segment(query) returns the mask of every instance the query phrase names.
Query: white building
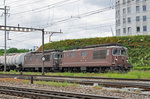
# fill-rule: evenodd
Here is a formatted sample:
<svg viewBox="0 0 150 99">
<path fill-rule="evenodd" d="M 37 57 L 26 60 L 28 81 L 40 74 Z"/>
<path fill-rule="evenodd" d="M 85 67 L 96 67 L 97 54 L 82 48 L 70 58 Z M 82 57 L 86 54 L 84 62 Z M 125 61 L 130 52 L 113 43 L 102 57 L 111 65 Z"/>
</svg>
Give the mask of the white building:
<svg viewBox="0 0 150 99">
<path fill-rule="evenodd" d="M 116 0 L 116 35 L 118 36 L 135 35 L 146 35 L 150 34 L 150 0 Z"/>
</svg>

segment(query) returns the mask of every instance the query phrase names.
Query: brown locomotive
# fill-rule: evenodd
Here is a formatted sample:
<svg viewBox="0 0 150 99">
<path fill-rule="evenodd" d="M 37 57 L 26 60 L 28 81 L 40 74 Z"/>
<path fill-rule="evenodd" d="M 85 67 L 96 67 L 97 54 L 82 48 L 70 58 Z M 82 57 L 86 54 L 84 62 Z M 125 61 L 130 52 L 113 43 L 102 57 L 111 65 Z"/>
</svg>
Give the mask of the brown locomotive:
<svg viewBox="0 0 150 99">
<path fill-rule="evenodd" d="M 61 51 L 63 50 L 57 50 L 45 51 L 45 71 L 56 71 L 69 72 L 67 71 L 74 72 L 104 72 L 110 70 L 110 71 L 117 70 L 124 72 L 126 71 L 126 72 L 130 70 L 132 67 L 132 65 L 128 63 L 128 53 L 127 48 L 126 48 L 121 44 L 116 43 L 114 44 L 107 44 L 88 46 L 80 48 L 76 48 L 72 50 L 67 50 Z M 27 53 L 29 54 L 25 55 L 25 59 L 24 63 L 23 70 L 28 71 L 41 71 L 42 69 L 42 62 L 41 57 L 42 59 L 42 53 L 40 52 L 33 52 L 31 53 Z"/>
</svg>

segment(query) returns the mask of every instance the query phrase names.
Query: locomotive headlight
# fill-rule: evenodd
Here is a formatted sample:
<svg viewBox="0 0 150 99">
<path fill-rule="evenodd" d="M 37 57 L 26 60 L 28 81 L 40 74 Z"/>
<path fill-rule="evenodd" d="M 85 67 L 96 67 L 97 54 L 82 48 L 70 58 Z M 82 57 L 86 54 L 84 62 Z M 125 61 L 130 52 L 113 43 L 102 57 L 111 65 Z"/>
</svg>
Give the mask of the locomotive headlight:
<svg viewBox="0 0 150 99">
<path fill-rule="evenodd" d="M 115 59 L 115 61 L 118 61 L 118 59 Z"/>
<path fill-rule="evenodd" d="M 129 61 L 127 60 L 126 60 L 127 62 Z"/>
</svg>

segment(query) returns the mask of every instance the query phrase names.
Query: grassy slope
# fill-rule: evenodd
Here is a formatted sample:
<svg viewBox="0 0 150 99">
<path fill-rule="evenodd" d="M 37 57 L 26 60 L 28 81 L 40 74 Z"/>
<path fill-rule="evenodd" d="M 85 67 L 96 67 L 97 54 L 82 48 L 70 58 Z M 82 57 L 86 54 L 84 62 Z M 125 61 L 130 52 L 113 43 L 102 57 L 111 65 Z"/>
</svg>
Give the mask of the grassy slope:
<svg viewBox="0 0 150 99">
<path fill-rule="evenodd" d="M 114 43 L 121 43 L 126 47 L 128 48 L 129 52 L 129 62 L 134 66 L 150 66 L 150 36 L 146 35 L 141 35 L 139 36 L 131 36 L 117 37 L 113 37 L 97 38 L 80 39 L 78 39 L 66 40 L 54 42 L 53 43 L 49 43 L 45 44 L 45 50 L 56 49 L 64 50 L 73 49 L 73 48 L 85 46 L 97 44 Z M 41 50 L 41 49 L 42 48 L 38 49 Z"/>
<path fill-rule="evenodd" d="M 101 77 L 116 78 L 126 78 L 141 79 L 150 79 L 150 71 L 141 71 L 133 70 L 127 73 L 116 73 L 118 72 L 110 73 L 112 72 L 108 73 L 72 73 L 68 72 L 62 73 L 61 72 L 57 73 L 53 73 L 49 72 L 50 73 L 45 73 L 46 75 L 57 76 L 71 76 L 86 77 Z M 33 73 L 35 72 L 23 72 L 24 75 L 40 75 L 43 74 L 39 72 Z M 11 71 L 9 72 L 0 72 L 0 74 L 19 74 L 19 72 Z"/>
</svg>

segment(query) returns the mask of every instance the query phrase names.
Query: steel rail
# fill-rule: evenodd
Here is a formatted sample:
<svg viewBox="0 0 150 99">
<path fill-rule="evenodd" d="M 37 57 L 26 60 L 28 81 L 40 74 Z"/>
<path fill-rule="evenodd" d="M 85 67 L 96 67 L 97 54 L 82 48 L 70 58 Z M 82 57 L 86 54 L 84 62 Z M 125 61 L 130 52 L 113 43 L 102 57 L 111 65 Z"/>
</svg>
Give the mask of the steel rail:
<svg viewBox="0 0 150 99">
<path fill-rule="evenodd" d="M 110 80 L 121 80 L 134 81 L 150 81 L 150 79 L 133 79 L 119 78 L 114 78 L 100 77 L 85 77 L 71 76 L 56 76 L 44 75 L 46 76 L 38 75 L 27 75 L 13 74 L 0 74 L 0 77 L 7 76 L 23 76 L 32 77 L 30 76 L 37 77 L 49 77 L 62 78 L 73 78 L 86 79 L 97 79 L 101 80 L 99 79 Z"/>
<path fill-rule="evenodd" d="M 149 84 L 145 83 L 140 83 L 130 82 L 126 82 L 122 81 L 124 82 L 110 81 L 96 81 L 82 80 L 83 79 L 80 80 L 76 79 L 78 80 L 74 79 L 73 80 L 67 79 L 56 79 L 52 78 L 54 79 L 48 78 L 42 78 L 44 79 L 40 78 L 42 79 L 38 78 L 36 78 L 33 80 L 40 81 L 50 81 L 59 82 L 63 82 L 76 83 L 86 85 L 92 85 L 96 84 L 97 85 L 101 85 L 111 87 L 115 87 L 119 88 L 126 87 L 130 87 L 141 88 L 146 90 L 150 90 L 150 82 Z"/>
<path fill-rule="evenodd" d="M 124 98 L 112 97 L 105 96 L 93 95 L 89 95 L 81 94 L 66 92 L 60 92 L 54 91 L 42 90 L 32 89 L 24 88 L 12 87 L 4 86 L 0 86 L 0 93 L 3 94 L 18 96 L 26 97 L 26 98 L 41 99 L 122 99 Z"/>
</svg>

